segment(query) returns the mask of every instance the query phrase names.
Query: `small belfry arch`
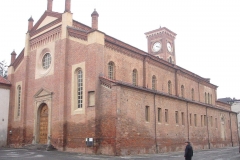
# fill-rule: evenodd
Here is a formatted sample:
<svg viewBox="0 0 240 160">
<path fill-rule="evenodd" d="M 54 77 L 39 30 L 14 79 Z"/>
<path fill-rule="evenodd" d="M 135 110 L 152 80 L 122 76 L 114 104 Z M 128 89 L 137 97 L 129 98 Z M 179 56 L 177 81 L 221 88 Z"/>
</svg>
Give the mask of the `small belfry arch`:
<svg viewBox="0 0 240 160">
<path fill-rule="evenodd" d="M 33 135 L 33 139 L 32 144 L 46 144 L 51 145 L 51 130 L 52 122 L 51 118 L 52 106 L 52 95 L 53 93 L 47 90 L 42 88 L 36 93 L 34 97 L 35 98 L 34 105 L 35 103 L 34 110 L 34 120 Z"/>
</svg>

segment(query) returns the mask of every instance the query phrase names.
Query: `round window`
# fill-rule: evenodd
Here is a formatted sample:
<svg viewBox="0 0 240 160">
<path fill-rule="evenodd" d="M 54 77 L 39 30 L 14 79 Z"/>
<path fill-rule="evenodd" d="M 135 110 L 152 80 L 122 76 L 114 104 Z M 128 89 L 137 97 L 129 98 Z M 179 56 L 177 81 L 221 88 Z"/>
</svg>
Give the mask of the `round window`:
<svg viewBox="0 0 240 160">
<path fill-rule="evenodd" d="M 44 69 L 48 69 L 50 67 L 51 63 L 51 54 L 50 53 L 46 53 L 43 58 L 42 61 L 43 70 Z"/>
</svg>

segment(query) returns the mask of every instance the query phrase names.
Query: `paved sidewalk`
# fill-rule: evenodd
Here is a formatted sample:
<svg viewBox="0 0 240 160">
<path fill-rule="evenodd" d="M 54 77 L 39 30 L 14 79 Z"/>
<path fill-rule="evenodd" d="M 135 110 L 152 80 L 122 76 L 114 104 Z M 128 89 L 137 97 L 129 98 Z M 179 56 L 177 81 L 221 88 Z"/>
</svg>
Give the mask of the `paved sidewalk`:
<svg viewBox="0 0 240 160">
<path fill-rule="evenodd" d="M 156 154 L 139 155 L 133 156 L 124 156 L 118 157 L 114 156 L 94 155 L 88 155 L 84 154 L 74 153 L 55 151 L 49 151 L 35 150 L 23 149 L 1 148 L 0 149 L 0 160 L 24 160 L 28 159 L 41 160 L 184 160 L 183 153 L 183 152 L 162 153 Z M 238 147 L 229 147 L 227 148 L 215 149 L 199 151 L 194 151 L 194 155 L 193 160 L 240 160 L 240 156 L 239 149 Z"/>
</svg>

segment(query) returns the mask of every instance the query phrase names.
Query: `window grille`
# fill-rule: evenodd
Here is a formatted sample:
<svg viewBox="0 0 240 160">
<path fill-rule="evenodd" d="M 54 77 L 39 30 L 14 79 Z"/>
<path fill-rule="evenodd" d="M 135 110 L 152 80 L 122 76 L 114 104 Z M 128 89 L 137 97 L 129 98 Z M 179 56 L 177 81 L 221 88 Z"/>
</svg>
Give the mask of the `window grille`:
<svg viewBox="0 0 240 160">
<path fill-rule="evenodd" d="M 109 62 L 108 67 L 108 78 L 110 79 L 114 79 L 114 63 L 113 62 Z"/>
<path fill-rule="evenodd" d="M 132 79 L 134 87 L 135 86 L 137 86 L 137 71 L 138 70 L 134 69 L 132 75 Z"/>
<path fill-rule="evenodd" d="M 50 67 L 51 63 L 51 57 L 50 53 L 46 53 L 43 58 L 42 61 L 42 65 L 44 69 L 48 69 Z"/>
<path fill-rule="evenodd" d="M 78 108 L 82 108 L 83 106 L 83 75 L 82 70 L 79 69 L 77 73 L 77 96 Z"/>
<path fill-rule="evenodd" d="M 17 92 L 18 90 L 17 99 L 17 116 L 20 116 L 21 104 L 21 86 L 18 86 Z"/>
</svg>

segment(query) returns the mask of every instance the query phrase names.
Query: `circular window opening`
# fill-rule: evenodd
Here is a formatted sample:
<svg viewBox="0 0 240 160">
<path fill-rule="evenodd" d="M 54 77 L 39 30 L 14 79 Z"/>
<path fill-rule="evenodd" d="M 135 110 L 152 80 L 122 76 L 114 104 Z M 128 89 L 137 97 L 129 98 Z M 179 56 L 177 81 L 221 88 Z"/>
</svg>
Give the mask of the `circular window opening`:
<svg viewBox="0 0 240 160">
<path fill-rule="evenodd" d="M 48 69 L 50 67 L 51 63 L 51 57 L 50 53 L 46 53 L 43 58 L 42 61 L 43 70 L 44 69 Z"/>
</svg>

